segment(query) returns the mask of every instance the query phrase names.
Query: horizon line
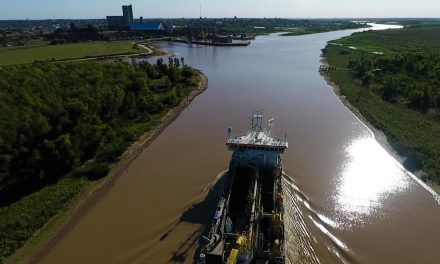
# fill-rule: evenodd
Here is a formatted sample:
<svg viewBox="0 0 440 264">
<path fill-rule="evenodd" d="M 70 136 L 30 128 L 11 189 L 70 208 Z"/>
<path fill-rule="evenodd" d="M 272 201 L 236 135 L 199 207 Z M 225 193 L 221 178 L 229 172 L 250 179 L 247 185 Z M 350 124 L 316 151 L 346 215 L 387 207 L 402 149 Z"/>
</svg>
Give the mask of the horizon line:
<svg viewBox="0 0 440 264">
<path fill-rule="evenodd" d="M 395 16 L 397 17 L 237 17 L 237 19 L 293 19 L 291 20 L 298 19 L 349 19 L 347 20 L 356 19 L 439 19 L 440 21 L 440 17 L 401 17 Z M 0 19 L 0 21 L 32 21 L 55 20 L 106 20 L 106 17 L 102 18 L 45 18 L 22 18 L 4 19 Z M 143 17 L 143 19 L 200 19 L 200 17 L 153 17 L 147 18 L 149 17 Z M 233 18 L 235 17 L 202 17 L 202 19 L 218 19 Z M 139 19 L 140 18 L 134 18 Z"/>
</svg>

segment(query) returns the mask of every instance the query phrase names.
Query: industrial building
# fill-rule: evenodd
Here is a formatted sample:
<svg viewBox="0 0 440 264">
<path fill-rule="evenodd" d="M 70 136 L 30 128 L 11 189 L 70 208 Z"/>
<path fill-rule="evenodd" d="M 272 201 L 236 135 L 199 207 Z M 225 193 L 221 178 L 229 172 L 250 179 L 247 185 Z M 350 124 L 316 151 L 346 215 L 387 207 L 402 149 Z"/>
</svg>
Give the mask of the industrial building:
<svg viewBox="0 0 440 264">
<path fill-rule="evenodd" d="M 108 29 L 115 30 L 124 30 L 129 29 L 131 24 L 133 24 L 133 18 L 132 5 L 128 5 L 126 6 L 122 6 L 123 14 L 123 16 L 107 16 L 107 23 Z"/>
<path fill-rule="evenodd" d="M 139 22 L 134 22 L 133 16 L 132 5 L 122 5 L 123 16 L 107 16 L 107 25 L 109 30 L 124 30 L 141 31 L 155 34 L 160 35 L 166 33 L 164 25 L 160 22 L 144 22 L 143 17 L 140 17 Z M 168 33 L 172 33 L 172 29 L 173 27 L 172 23 L 168 25 Z"/>
<path fill-rule="evenodd" d="M 144 23 L 140 22 L 142 23 L 135 23 L 130 25 L 130 29 L 136 31 L 142 31 L 159 32 L 164 31 L 165 29 L 162 23 L 158 22 L 150 22 Z"/>
<path fill-rule="evenodd" d="M 132 5 L 125 5 L 127 6 L 122 6 L 123 11 L 124 23 L 127 23 L 125 24 L 129 25 L 133 24 L 133 16 Z"/>
</svg>

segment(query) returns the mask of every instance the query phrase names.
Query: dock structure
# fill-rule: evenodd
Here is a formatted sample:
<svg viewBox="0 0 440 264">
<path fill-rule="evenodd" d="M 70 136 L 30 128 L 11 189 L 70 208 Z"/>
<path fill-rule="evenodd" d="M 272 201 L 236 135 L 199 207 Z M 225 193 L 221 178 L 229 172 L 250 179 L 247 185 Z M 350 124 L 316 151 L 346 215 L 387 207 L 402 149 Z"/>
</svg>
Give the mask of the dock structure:
<svg viewBox="0 0 440 264">
<path fill-rule="evenodd" d="M 248 46 L 251 44 L 251 40 L 232 40 L 232 42 L 217 42 L 209 40 L 203 41 L 190 40 L 187 38 L 169 38 L 168 41 L 173 42 L 202 45 L 213 46 L 227 46 L 231 47 L 236 46 Z"/>
</svg>

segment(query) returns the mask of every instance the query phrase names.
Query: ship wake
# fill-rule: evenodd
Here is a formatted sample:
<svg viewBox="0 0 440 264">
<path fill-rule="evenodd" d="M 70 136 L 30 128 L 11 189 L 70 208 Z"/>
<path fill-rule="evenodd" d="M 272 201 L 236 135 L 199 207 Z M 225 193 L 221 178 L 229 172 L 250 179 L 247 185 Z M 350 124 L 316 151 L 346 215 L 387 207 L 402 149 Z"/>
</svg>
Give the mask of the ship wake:
<svg viewBox="0 0 440 264">
<path fill-rule="evenodd" d="M 350 250 L 346 244 L 331 232 L 332 229 L 337 228 L 338 224 L 315 210 L 308 197 L 304 194 L 296 183 L 292 178 L 283 172 L 283 190 L 285 199 L 284 203 L 285 209 L 284 219 L 285 223 L 286 241 L 286 263 L 296 264 L 309 263 L 313 264 L 326 263 L 357 263 L 354 253 Z M 323 248 L 321 247 L 315 247 L 319 243 L 326 243 L 327 252 L 316 252 L 314 248 Z M 309 225 L 311 225 L 317 237 L 310 231 Z"/>
</svg>

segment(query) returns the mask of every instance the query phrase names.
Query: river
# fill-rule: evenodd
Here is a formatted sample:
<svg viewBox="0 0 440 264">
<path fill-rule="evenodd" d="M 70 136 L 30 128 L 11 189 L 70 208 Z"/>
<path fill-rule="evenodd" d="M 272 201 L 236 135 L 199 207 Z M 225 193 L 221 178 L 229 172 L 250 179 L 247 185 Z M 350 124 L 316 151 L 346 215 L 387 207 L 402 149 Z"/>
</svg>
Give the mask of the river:
<svg viewBox="0 0 440 264">
<path fill-rule="evenodd" d="M 160 48 L 185 58 L 185 62 L 203 71 L 209 78 L 209 89 L 197 98 L 129 167 L 105 197 L 95 205 L 60 242 L 41 259 L 40 263 L 144 263 L 191 262 L 197 246 L 202 223 L 212 216 L 203 211 L 204 199 L 219 174 L 228 167 L 230 155 L 225 147 L 228 126 L 233 127 L 233 133 L 245 132 L 249 115 L 255 110 L 262 110 L 267 120 L 275 116 L 274 133 L 282 137 L 286 134 L 289 142 L 289 149 L 283 158 L 285 201 L 286 205 L 287 263 L 439 263 L 440 211 L 438 197 L 422 185 L 376 142 L 371 131 L 343 105 L 319 73 L 321 50 L 328 41 L 349 35 L 357 30 L 342 31 L 291 37 L 272 35 L 259 37 L 248 47 L 210 47 L 163 43 Z"/>
</svg>

